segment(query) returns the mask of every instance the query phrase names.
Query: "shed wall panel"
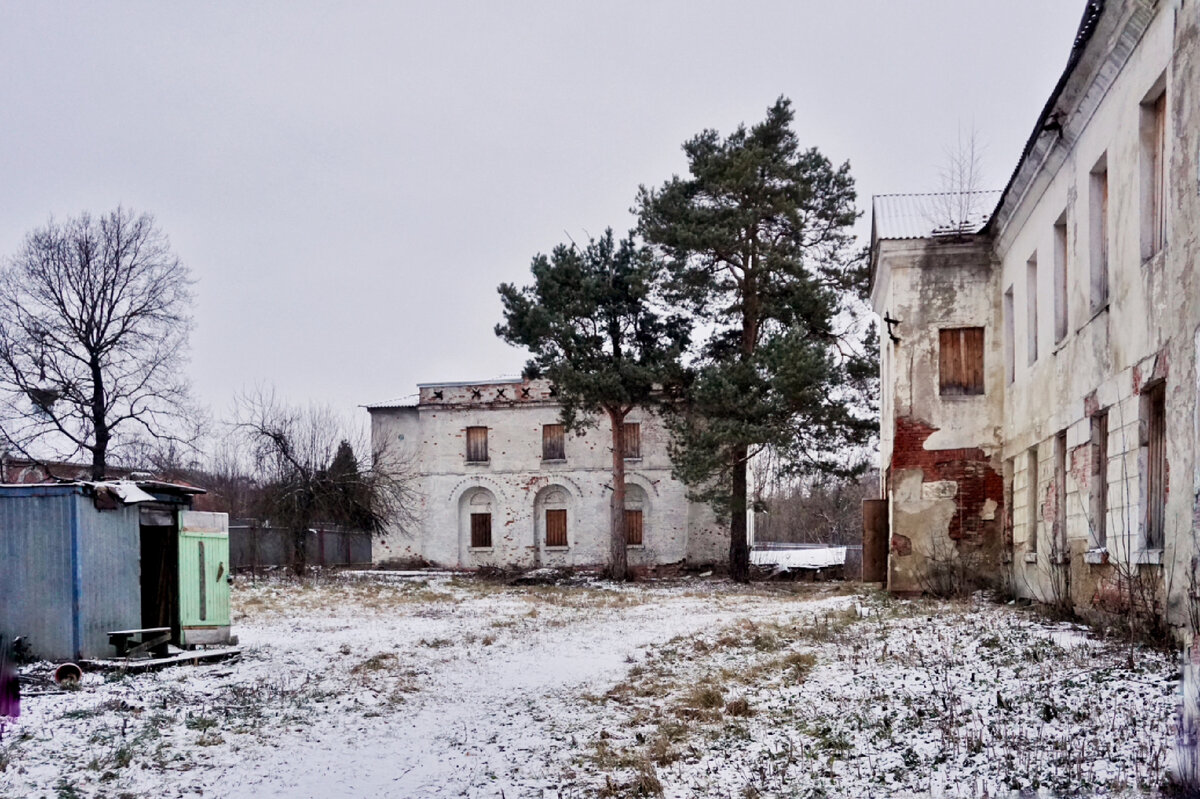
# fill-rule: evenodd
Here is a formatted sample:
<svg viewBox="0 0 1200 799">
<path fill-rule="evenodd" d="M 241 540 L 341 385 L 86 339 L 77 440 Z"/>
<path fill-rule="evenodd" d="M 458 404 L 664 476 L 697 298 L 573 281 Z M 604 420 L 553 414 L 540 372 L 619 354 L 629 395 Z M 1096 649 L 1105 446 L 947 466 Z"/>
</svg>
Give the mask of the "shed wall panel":
<svg viewBox="0 0 1200 799">
<path fill-rule="evenodd" d="M 33 652 L 44 658 L 59 660 L 73 658 L 72 601 L 71 510 L 74 497 L 70 491 L 60 491 L 33 496 L 0 496 L 0 630 L 6 637 L 25 636 Z"/>
<path fill-rule="evenodd" d="M 83 657 L 108 657 L 115 654 L 106 634 L 110 630 L 133 629 L 142 627 L 140 548 L 140 513 L 137 505 L 124 505 L 112 510 L 97 510 L 89 496 L 75 495 L 80 528 L 79 547 L 82 582 L 80 610 L 81 616 Z"/>
</svg>

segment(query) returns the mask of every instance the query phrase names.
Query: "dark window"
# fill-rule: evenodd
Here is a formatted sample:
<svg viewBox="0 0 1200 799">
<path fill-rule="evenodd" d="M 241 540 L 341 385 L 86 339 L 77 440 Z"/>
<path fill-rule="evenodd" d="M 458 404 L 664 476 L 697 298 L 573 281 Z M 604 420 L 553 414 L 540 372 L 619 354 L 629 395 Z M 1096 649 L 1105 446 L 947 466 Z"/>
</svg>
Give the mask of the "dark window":
<svg viewBox="0 0 1200 799">
<path fill-rule="evenodd" d="M 640 423 L 624 423 L 622 429 L 622 435 L 621 440 L 623 457 L 627 459 L 636 459 L 642 457 L 641 450 Z"/>
<path fill-rule="evenodd" d="M 1092 545 L 1097 548 L 1106 547 L 1108 487 L 1107 473 L 1108 467 L 1108 411 L 1102 411 L 1091 417 L 1091 446 L 1092 454 L 1090 495 L 1091 515 Z"/>
<path fill-rule="evenodd" d="M 939 357 L 940 379 L 940 394 L 945 395 L 979 395 L 984 393 L 984 329 L 980 327 L 943 329 L 940 332 L 940 352 Z"/>
<path fill-rule="evenodd" d="M 467 456 L 466 458 L 468 462 L 486 462 L 488 459 L 488 428 L 480 426 L 479 427 L 466 427 L 467 445 Z"/>
<path fill-rule="evenodd" d="M 1054 284 L 1055 344 L 1060 343 L 1067 337 L 1069 326 L 1069 304 L 1068 300 L 1069 270 L 1068 233 L 1065 210 L 1054 228 Z"/>
<path fill-rule="evenodd" d="M 472 513 L 470 517 L 471 519 L 471 546 L 478 548 L 487 548 L 492 546 L 491 531 L 491 513 Z"/>
<path fill-rule="evenodd" d="M 1145 392 L 1146 431 L 1145 450 L 1147 502 L 1145 526 L 1145 548 L 1150 549 L 1162 549 L 1164 539 L 1167 466 L 1165 447 L 1165 384 L 1161 383 Z"/>
<path fill-rule="evenodd" d="M 1038 451 L 1036 446 L 1028 450 L 1027 463 L 1027 500 L 1028 528 L 1027 533 L 1028 551 L 1034 553 L 1038 552 L 1039 486 Z"/>
<path fill-rule="evenodd" d="M 626 541 L 627 545 L 643 545 L 643 511 L 639 509 L 627 509 L 625 512 L 626 534 Z"/>
<path fill-rule="evenodd" d="M 1052 549 L 1052 554 L 1058 562 L 1067 556 L 1067 538 L 1066 534 L 1067 502 L 1067 436 L 1065 430 L 1059 432 L 1055 438 L 1055 512 Z"/>
<path fill-rule="evenodd" d="M 565 427 L 561 424 L 548 424 L 543 426 L 543 460 L 565 460 Z"/>
<path fill-rule="evenodd" d="M 1036 253 L 1027 261 L 1026 274 L 1026 283 L 1027 347 L 1027 364 L 1032 365 L 1038 360 L 1038 336 L 1039 332 L 1038 309 L 1038 265 Z"/>
<path fill-rule="evenodd" d="M 1091 271 L 1090 280 L 1091 312 L 1096 313 L 1108 304 L 1109 285 L 1108 276 L 1108 184 L 1107 161 L 1105 155 L 1095 166 L 1091 174 L 1089 223 L 1090 227 Z"/>
<path fill-rule="evenodd" d="M 568 547 L 567 528 L 567 511 L 563 509 L 547 509 L 545 513 L 546 531 L 546 547 Z"/>
</svg>

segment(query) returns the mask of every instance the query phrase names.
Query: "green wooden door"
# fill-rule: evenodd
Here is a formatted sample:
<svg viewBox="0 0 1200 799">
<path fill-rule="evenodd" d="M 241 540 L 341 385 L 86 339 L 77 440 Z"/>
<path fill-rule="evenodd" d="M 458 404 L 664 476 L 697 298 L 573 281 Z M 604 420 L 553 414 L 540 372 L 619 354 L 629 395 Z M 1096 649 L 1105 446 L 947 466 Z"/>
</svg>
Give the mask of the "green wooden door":
<svg viewBox="0 0 1200 799">
<path fill-rule="evenodd" d="M 184 511 L 179 514 L 180 525 L 179 544 L 180 622 L 183 645 L 222 643 L 229 641 L 230 614 L 228 515 L 223 513 Z"/>
</svg>

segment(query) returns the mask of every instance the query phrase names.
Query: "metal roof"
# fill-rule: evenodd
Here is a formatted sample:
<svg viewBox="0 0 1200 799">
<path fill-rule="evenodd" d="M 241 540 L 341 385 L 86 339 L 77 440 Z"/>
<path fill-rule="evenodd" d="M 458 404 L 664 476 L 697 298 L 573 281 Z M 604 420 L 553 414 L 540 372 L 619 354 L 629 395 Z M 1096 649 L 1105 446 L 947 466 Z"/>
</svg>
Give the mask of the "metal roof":
<svg viewBox="0 0 1200 799">
<path fill-rule="evenodd" d="M 984 227 L 1001 194 L 999 190 L 957 193 L 947 192 L 940 193 L 875 195 L 872 199 L 872 242 L 884 239 L 915 239 L 941 235 L 977 233 Z M 965 205 L 969 209 L 965 220 L 959 220 L 958 208 Z"/>
<path fill-rule="evenodd" d="M 374 410 L 385 410 L 392 409 L 415 408 L 419 406 L 412 399 L 417 395 L 409 395 L 405 397 L 374 403 L 365 404 L 362 407 L 369 411 Z"/>
</svg>

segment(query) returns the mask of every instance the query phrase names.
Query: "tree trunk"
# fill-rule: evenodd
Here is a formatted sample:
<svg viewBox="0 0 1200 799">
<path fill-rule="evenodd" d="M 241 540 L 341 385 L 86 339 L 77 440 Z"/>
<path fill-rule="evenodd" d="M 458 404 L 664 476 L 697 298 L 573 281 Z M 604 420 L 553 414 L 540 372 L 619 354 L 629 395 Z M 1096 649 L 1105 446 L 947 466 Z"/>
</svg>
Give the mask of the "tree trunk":
<svg viewBox="0 0 1200 799">
<path fill-rule="evenodd" d="M 612 409 L 608 411 L 612 432 L 612 492 L 610 510 L 610 521 L 611 525 L 609 575 L 614 580 L 623 581 L 628 579 L 625 513 L 625 470 L 623 446 L 623 428 L 625 413 Z"/>
<path fill-rule="evenodd" d="M 748 469 L 747 456 L 747 447 L 735 448 L 733 456 L 734 460 L 732 475 L 730 534 L 730 550 L 729 565 L 731 578 L 738 582 L 749 582 L 749 549 L 747 531 L 747 502 L 748 488 L 747 473 Z"/>
<path fill-rule="evenodd" d="M 92 451 L 92 480 L 97 481 L 103 481 L 106 475 L 106 455 L 111 436 L 107 423 L 102 370 L 99 361 L 94 356 L 90 365 L 92 381 L 91 414 L 95 438 L 95 442 Z"/>
</svg>

